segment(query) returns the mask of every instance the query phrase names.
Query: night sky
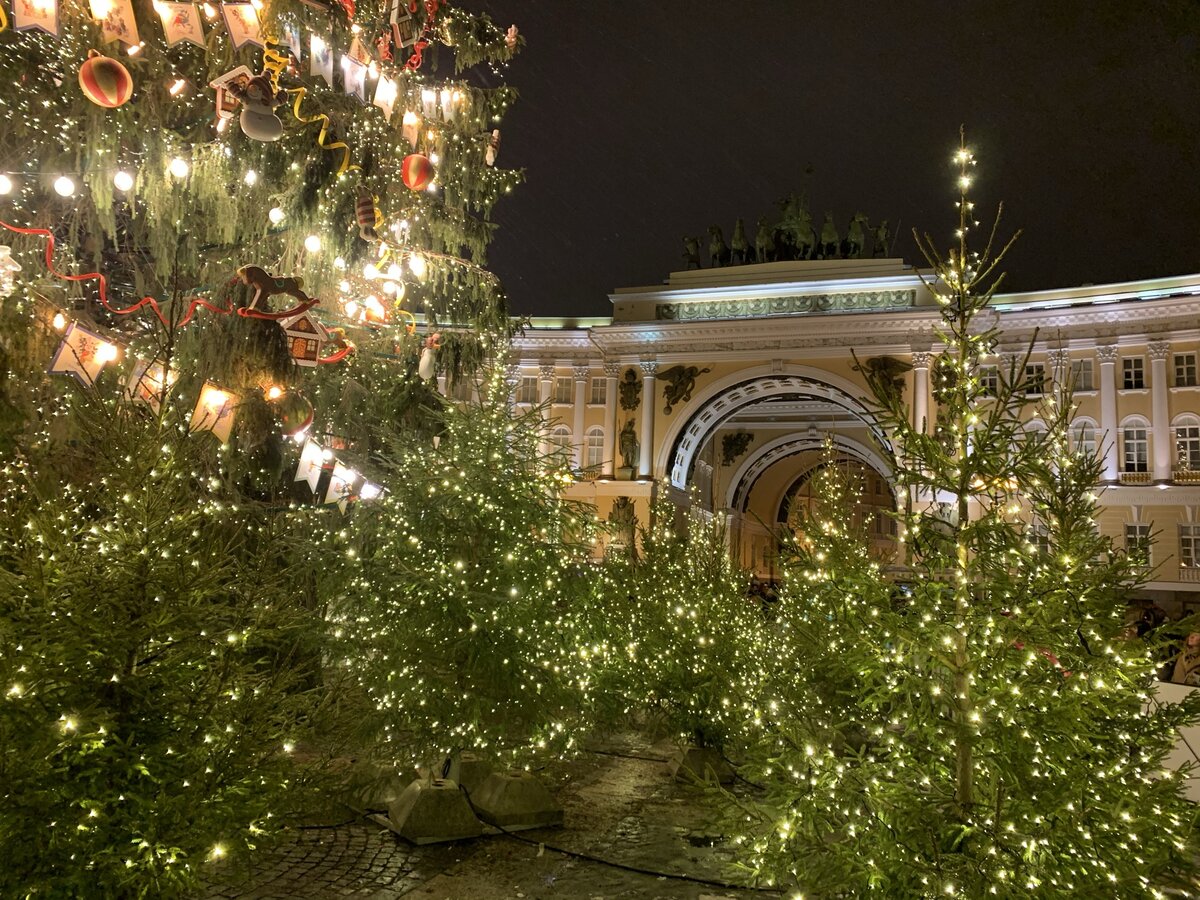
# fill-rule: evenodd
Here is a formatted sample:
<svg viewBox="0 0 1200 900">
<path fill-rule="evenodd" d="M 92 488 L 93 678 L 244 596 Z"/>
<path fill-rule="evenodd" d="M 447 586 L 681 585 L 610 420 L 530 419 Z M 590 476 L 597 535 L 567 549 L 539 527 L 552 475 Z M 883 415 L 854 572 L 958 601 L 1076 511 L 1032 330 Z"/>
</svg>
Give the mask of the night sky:
<svg viewBox="0 0 1200 900">
<path fill-rule="evenodd" d="M 979 161 L 974 199 L 983 213 L 1003 200 L 1007 225 L 1025 231 L 1008 261 L 1007 289 L 1026 290 L 1200 272 L 1200 8 L 1190 0 L 1147 3 L 1112 0 L 1033 2 L 747 2 L 584 0 L 475 0 L 466 6 L 489 11 L 500 25 L 517 24 L 528 45 L 505 75 L 522 96 L 502 125 L 501 165 L 525 168 L 528 182 L 498 205 L 490 265 L 504 281 L 515 314 L 608 315 L 607 294 L 616 287 L 657 284 L 682 266 L 682 235 L 706 236 L 710 224 L 720 224 L 728 241 L 737 216 L 744 216 L 751 242 L 758 217 L 779 215 L 775 201 L 791 192 L 806 193 L 817 227 L 830 210 L 842 234 L 854 211 L 901 226 L 894 254 L 914 262 L 913 226 L 948 242 L 952 236 L 954 188 L 950 159 L 962 123 Z"/>
</svg>

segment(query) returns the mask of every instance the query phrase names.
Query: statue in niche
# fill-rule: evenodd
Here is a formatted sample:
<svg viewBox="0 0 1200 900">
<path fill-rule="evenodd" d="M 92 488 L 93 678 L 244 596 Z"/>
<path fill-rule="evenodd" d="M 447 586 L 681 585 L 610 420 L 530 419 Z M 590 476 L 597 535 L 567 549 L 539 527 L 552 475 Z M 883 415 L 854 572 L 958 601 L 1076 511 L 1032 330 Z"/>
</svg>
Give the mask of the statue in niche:
<svg viewBox="0 0 1200 900">
<path fill-rule="evenodd" d="M 636 471 L 640 460 L 640 446 L 633 419 L 629 419 L 626 423 L 619 435 L 619 446 L 624 468 Z"/>
<path fill-rule="evenodd" d="M 890 233 L 888 220 L 883 220 L 874 230 L 873 252 L 872 255 L 877 258 L 887 256 L 890 250 Z"/>
<path fill-rule="evenodd" d="M 683 255 L 685 262 L 685 268 L 689 270 L 694 268 L 698 269 L 702 268 L 700 253 L 700 238 L 684 236 L 683 240 L 684 246 L 684 251 Z"/>
<path fill-rule="evenodd" d="M 623 379 L 619 384 L 620 402 L 622 410 L 633 411 L 639 407 L 642 388 L 642 384 L 635 369 L 631 367 L 624 372 Z"/>
<path fill-rule="evenodd" d="M 675 405 L 686 402 L 691 399 L 691 394 L 694 389 L 697 376 L 712 371 L 708 368 L 701 369 L 695 366 L 687 366 L 677 365 L 662 372 L 658 375 L 666 384 L 664 392 L 665 403 L 664 414 L 670 415 Z"/>
<path fill-rule="evenodd" d="M 734 231 L 730 243 L 730 264 L 744 264 L 749 262 L 749 256 L 750 246 L 747 238 L 743 219 L 739 217 L 736 221 Z"/>
<path fill-rule="evenodd" d="M 724 435 L 722 439 L 722 465 L 731 466 L 737 458 L 744 454 L 754 439 L 753 434 L 742 431 Z"/>
<path fill-rule="evenodd" d="M 890 356 L 880 356 L 860 362 L 856 359 L 853 369 L 863 374 L 870 388 L 882 399 L 897 401 L 901 399 L 905 384 L 903 376 L 913 367 L 908 363 Z"/>
</svg>

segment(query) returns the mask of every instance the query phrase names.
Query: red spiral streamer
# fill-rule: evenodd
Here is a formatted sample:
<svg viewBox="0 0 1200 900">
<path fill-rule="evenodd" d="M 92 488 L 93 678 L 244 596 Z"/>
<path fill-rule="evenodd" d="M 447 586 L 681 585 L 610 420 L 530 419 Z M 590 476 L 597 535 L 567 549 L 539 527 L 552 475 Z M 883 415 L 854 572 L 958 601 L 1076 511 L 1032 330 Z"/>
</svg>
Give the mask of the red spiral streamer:
<svg viewBox="0 0 1200 900">
<path fill-rule="evenodd" d="M 98 271 L 76 275 L 60 272 L 54 266 L 54 253 L 57 240 L 48 229 L 19 227 L 0 220 L 0 226 L 17 234 L 42 236 L 46 238 L 45 259 L 46 268 L 54 277 L 73 282 L 96 281 L 98 297 L 104 308 L 115 315 L 129 315 L 147 306 L 165 327 L 171 327 L 171 320 L 163 313 L 159 304 L 153 297 L 145 296 L 130 306 L 118 307 L 109 302 L 107 288 L 107 280 L 104 274 Z M 230 315 L 236 310 L 231 302 L 227 308 L 218 307 L 199 297 L 192 297 L 189 302 L 186 312 L 175 326 L 182 327 L 188 324 L 195 316 L 197 309 L 203 308 L 217 314 Z M 275 313 L 244 309 L 236 309 L 241 316 L 264 319 L 281 319 L 303 312 L 315 305 L 317 301 L 313 300 L 285 312 Z"/>
</svg>

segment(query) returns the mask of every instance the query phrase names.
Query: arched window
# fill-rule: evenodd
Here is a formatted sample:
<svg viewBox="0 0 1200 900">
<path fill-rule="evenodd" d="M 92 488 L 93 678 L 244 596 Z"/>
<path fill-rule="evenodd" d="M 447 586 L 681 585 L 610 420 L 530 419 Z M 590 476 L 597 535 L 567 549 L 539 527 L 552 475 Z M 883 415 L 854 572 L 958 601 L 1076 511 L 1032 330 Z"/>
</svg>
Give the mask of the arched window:
<svg viewBox="0 0 1200 900">
<path fill-rule="evenodd" d="M 1200 471 L 1200 419 L 1193 415 L 1185 414 L 1177 417 L 1172 424 L 1175 439 L 1176 455 L 1174 466 L 1177 470 L 1194 471 Z"/>
<path fill-rule="evenodd" d="M 566 426 L 557 426 L 550 432 L 549 439 L 552 449 L 556 449 L 560 448 L 565 449 L 569 448 L 571 443 L 571 432 Z"/>
<path fill-rule="evenodd" d="M 1044 438 L 1047 430 L 1045 423 L 1038 419 L 1034 419 L 1024 424 L 1023 428 L 1026 441 L 1035 441 Z"/>
<path fill-rule="evenodd" d="M 603 429 L 597 426 L 588 430 L 586 434 L 586 445 L 585 468 L 599 468 L 603 463 L 604 437 Z"/>
<path fill-rule="evenodd" d="M 1122 424 L 1122 470 L 1127 473 L 1145 473 L 1149 471 L 1148 454 L 1149 438 L 1149 424 L 1145 419 L 1139 416 L 1130 416 Z"/>
<path fill-rule="evenodd" d="M 1070 435 L 1074 452 L 1084 457 L 1094 457 L 1096 453 L 1096 428 L 1094 422 L 1088 419 L 1077 419 L 1072 423 Z"/>
</svg>

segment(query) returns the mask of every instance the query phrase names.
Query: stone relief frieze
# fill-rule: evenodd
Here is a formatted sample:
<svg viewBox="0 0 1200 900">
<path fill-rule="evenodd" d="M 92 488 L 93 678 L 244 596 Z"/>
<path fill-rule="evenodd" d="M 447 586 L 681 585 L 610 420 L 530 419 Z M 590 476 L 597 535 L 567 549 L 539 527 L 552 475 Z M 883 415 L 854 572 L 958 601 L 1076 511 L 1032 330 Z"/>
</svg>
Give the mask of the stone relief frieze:
<svg viewBox="0 0 1200 900">
<path fill-rule="evenodd" d="M 656 317 L 660 320 L 686 320 L 740 318 L 767 316 L 796 315 L 830 312 L 850 312 L 908 308 L 915 305 L 916 290 L 887 290 L 731 300 L 713 300 L 656 304 Z"/>
</svg>

